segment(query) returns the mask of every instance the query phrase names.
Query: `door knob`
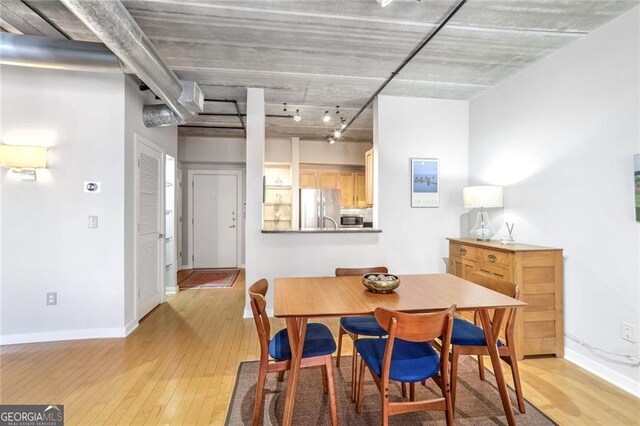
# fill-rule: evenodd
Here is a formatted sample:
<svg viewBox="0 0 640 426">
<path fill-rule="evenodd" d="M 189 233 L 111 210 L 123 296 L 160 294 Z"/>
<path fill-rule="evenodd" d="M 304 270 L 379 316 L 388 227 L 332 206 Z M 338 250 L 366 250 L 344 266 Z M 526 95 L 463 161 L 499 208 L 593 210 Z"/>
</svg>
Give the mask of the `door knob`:
<svg viewBox="0 0 640 426">
<path fill-rule="evenodd" d="M 161 239 L 165 238 L 165 235 L 163 233 L 159 233 L 159 239 Z"/>
</svg>

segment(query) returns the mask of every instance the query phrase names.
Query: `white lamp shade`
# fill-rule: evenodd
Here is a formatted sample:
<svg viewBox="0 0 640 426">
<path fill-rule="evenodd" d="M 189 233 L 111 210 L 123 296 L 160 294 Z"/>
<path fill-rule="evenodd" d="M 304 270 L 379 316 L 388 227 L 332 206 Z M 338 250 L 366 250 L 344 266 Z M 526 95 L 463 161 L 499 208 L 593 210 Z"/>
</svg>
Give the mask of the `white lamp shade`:
<svg viewBox="0 0 640 426">
<path fill-rule="evenodd" d="M 463 188 L 463 198 L 464 208 L 488 208 L 503 207 L 503 187 L 499 186 L 471 186 Z"/>
<path fill-rule="evenodd" d="M 35 146 L 5 145 L 0 145 L 0 166 L 4 168 L 19 169 L 25 169 L 46 168 L 46 156 L 47 151 L 45 147 Z"/>
</svg>

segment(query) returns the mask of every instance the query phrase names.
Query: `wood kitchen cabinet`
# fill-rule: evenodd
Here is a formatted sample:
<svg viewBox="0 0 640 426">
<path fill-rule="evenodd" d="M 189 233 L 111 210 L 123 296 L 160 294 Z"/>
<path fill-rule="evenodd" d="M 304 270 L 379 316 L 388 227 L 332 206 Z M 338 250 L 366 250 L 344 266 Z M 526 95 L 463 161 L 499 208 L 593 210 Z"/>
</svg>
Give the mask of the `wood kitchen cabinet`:
<svg viewBox="0 0 640 426">
<path fill-rule="evenodd" d="M 318 175 L 317 180 L 318 184 L 317 188 L 326 189 L 339 189 L 340 185 L 339 184 L 339 172 L 320 172 L 316 174 Z"/>
<path fill-rule="evenodd" d="M 366 178 L 365 173 L 354 173 L 355 187 L 355 208 L 365 208 L 369 206 L 367 202 L 366 195 Z"/>
<path fill-rule="evenodd" d="M 365 153 L 365 205 L 370 208 L 373 204 L 373 150 L 372 148 Z"/>
<path fill-rule="evenodd" d="M 557 357 L 564 357 L 563 296 L 563 249 L 543 247 L 523 244 L 512 244 L 504 245 L 498 242 L 482 242 L 471 239 L 459 239 L 449 238 L 449 273 L 471 281 L 474 274 L 481 274 L 515 283 L 519 289 L 519 299 L 529 305 L 517 311 L 515 334 L 517 354 L 519 358 L 529 355 L 553 354 Z"/>
<path fill-rule="evenodd" d="M 341 208 L 349 208 L 355 206 L 355 190 L 354 173 L 340 173 L 340 182 L 339 182 L 341 194 Z"/>
<path fill-rule="evenodd" d="M 302 171 L 304 172 L 300 172 L 299 181 L 299 187 L 302 188 L 317 188 L 317 180 L 316 173 L 312 171 Z"/>
</svg>

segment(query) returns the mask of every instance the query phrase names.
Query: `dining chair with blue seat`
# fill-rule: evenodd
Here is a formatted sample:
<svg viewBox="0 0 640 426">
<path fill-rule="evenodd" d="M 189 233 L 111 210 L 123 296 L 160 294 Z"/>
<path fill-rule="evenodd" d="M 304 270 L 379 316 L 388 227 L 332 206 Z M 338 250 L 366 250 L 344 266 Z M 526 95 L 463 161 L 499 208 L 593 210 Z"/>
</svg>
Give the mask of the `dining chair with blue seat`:
<svg viewBox="0 0 640 426">
<path fill-rule="evenodd" d="M 483 329 L 478 324 L 478 316 L 476 311 L 473 323 L 461 318 L 454 318 L 451 342 L 451 361 L 452 401 L 455 408 L 458 367 L 459 355 L 477 355 L 480 380 L 485 380 L 483 357 L 489 354 Z M 505 340 L 499 339 L 497 343 L 499 357 L 511 367 L 518 406 L 520 412 L 525 414 L 525 405 L 519 371 L 514 336 L 516 309 L 511 308 L 507 315 L 507 320 L 504 331 Z M 478 273 L 473 273 L 470 280 L 482 286 L 516 299 L 519 293 L 518 288 L 516 284 Z"/>
<path fill-rule="evenodd" d="M 453 413 L 449 372 L 449 350 L 453 318 L 456 309 L 455 305 L 446 310 L 424 314 L 408 314 L 381 308 L 376 309 L 374 314 L 376 321 L 388 332 L 388 337 L 380 339 L 357 339 L 354 344 L 361 357 L 356 409 L 358 413 L 362 412 L 365 373 L 365 366 L 367 366 L 381 394 L 381 425 L 387 425 L 389 416 L 404 413 L 429 410 L 444 411 L 447 424 L 453 424 Z M 428 379 L 433 379 L 441 389 L 442 397 L 415 402 L 415 384 Z M 397 381 L 411 384 L 411 394 L 410 401 L 389 402 L 390 381 Z M 433 339 L 441 337 L 442 341 L 439 354 L 430 344 Z"/>
<path fill-rule="evenodd" d="M 336 366 L 340 366 L 342 343 L 344 334 L 347 334 L 354 342 L 359 336 L 376 337 L 386 336 L 386 331 L 380 326 L 372 315 L 364 316 L 340 317 L 340 326 L 338 338 L 337 357 Z M 335 277 L 346 276 L 357 276 L 367 274 L 384 273 L 388 273 L 388 267 L 381 266 L 382 267 L 350 268 L 336 268 L 335 273 Z M 356 395 L 357 377 L 356 373 L 357 363 L 357 353 L 354 346 L 352 361 L 352 401 L 355 401 Z"/>
<path fill-rule="evenodd" d="M 266 309 L 266 295 L 268 288 L 268 280 L 262 279 L 252 285 L 249 289 L 249 294 L 251 301 L 251 307 L 258 334 L 260 345 L 260 355 L 258 379 L 256 387 L 256 396 L 252 424 L 256 426 L 260 424 L 265 381 L 267 373 L 279 372 L 278 380 L 282 380 L 282 376 L 285 371 L 290 369 L 292 353 L 287 329 L 280 330 L 270 339 L 270 324 Z M 311 323 L 307 325 L 302 355 L 301 367 L 321 367 L 324 392 L 329 394 L 332 422 L 334 426 L 338 424 L 335 390 L 333 374 L 332 355 L 336 350 L 336 344 L 330 329 L 321 323 Z"/>
</svg>

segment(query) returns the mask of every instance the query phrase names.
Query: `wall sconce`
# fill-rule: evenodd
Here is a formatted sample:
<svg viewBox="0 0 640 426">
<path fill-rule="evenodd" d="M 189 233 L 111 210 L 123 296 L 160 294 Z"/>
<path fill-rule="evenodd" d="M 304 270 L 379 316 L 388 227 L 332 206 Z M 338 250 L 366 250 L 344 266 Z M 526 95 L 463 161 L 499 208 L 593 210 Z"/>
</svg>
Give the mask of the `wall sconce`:
<svg viewBox="0 0 640 426">
<path fill-rule="evenodd" d="M 46 168 L 47 151 L 46 147 L 36 146 L 8 145 L 0 145 L 0 167 L 10 169 L 15 173 L 21 174 L 22 180 L 35 180 L 36 176 L 35 169 L 40 168 Z"/>
<path fill-rule="evenodd" d="M 474 209 L 479 207 L 476 223 L 470 234 L 475 237 L 479 241 L 490 241 L 491 237 L 494 233 L 489 224 L 488 213 L 483 209 L 490 208 L 503 207 L 503 188 L 500 186 L 472 186 L 463 188 L 463 200 L 464 208 Z"/>
</svg>

